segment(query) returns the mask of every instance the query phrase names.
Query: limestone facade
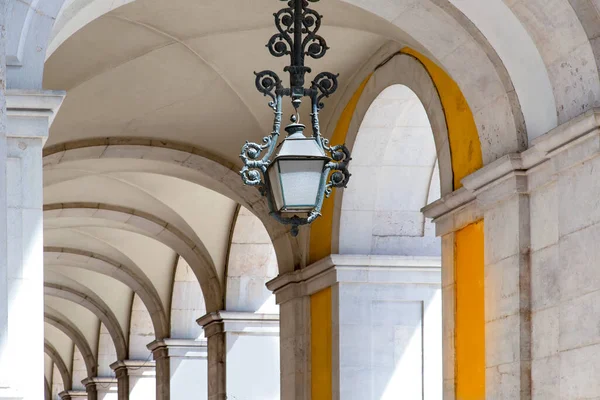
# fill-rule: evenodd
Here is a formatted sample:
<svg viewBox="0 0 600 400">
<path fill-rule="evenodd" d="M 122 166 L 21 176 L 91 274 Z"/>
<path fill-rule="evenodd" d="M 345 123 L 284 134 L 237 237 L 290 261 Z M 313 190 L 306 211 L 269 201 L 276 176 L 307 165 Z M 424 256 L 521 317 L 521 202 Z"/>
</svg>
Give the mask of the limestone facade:
<svg viewBox="0 0 600 400">
<path fill-rule="evenodd" d="M 309 3 L 325 17 L 323 31 L 332 50 L 324 60 L 310 60 L 312 67 L 340 73 L 340 86 L 320 113 L 323 133 L 335 143 L 344 141 L 354 153 L 350 186 L 328 199 L 321 218 L 296 237 L 271 217 L 264 197 L 239 181 L 239 148 L 246 140 L 259 141 L 271 128 L 271 111 L 254 87 L 252 71 L 283 66 L 263 48 L 273 31 L 271 14 L 284 3 L 270 0 L 208 2 L 185 0 L 0 0 L 0 400 L 166 400 L 170 399 L 305 400 L 478 399 L 571 400 L 600 398 L 598 306 L 600 275 L 598 271 L 600 115 L 600 2 L 596 0 L 335 0 Z M 482 247 L 456 239 L 472 225 L 482 226 Z M 462 276 L 464 259 L 482 279 Z M 464 286 L 479 288 L 480 297 L 465 295 Z"/>
</svg>

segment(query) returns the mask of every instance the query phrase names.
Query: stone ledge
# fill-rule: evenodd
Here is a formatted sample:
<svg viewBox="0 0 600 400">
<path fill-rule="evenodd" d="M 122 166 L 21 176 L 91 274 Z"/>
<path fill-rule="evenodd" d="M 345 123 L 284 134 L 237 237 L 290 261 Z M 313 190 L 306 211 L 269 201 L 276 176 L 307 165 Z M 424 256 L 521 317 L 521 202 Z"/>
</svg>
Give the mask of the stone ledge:
<svg viewBox="0 0 600 400">
<path fill-rule="evenodd" d="M 532 190 L 529 184 L 530 175 L 539 169 L 540 165 L 553 161 L 554 173 L 559 172 L 575 164 L 600 155 L 600 107 L 585 113 L 533 140 L 530 148 L 520 153 L 505 155 L 461 180 L 463 187 L 422 208 L 424 215 L 435 220 L 445 219 L 444 228 L 438 231 L 438 236 L 461 228 L 458 226 L 452 227 L 453 223 L 452 214 L 461 213 L 466 207 L 487 208 L 515 194 L 525 194 Z M 461 224 L 474 222 L 483 215 L 480 209 L 478 212 L 470 212 L 474 219 L 469 222 L 461 218 Z M 553 175 L 547 174 L 546 179 L 553 179 Z M 536 182 L 535 187 L 539 186 L 542 182 Z"/>
<path fill-rule="evenodd" d="M 204 315 L 195 321 L 204 328 L 207 338 L 219 333 L 234 333 L 258 336 L 275 336 L 279 334 L 279 314 L 267 314 L 244 312 L 217 311 Z"/>
<path fill-rule="evenodd" d="M 155 360 L 160 357 L 189 358 L 207 358 L 207 339 L 200 340 L 178 339 L 164 339 L 162 340 L 156 340 L 147 345 L 147 348 L 153 353 Z"/>
<path fill-rule="evenodd" d="M 441 268 L 441 259 L 434 257 L 420 257 L 360 255 L 343 255 L 335 254 L 325 258 L 303 269 L 282 275 L 268 282 L 267 287 L 276 294 L 278 304 L 280 304 L 293 298 L 310 295 L 338 283 L 389 284 L 441 284 L 440 272 Z"/>
<path fill-rule="evenodd" d="M 7 137 L 40 138 L 45 141 L 48 136 L 48 131 L 66 95 L 65 91 L 41 91 L 15 90 L 9 89 L 6 93 L 7 119 Z"/>
<path fill-rule="evenodd" d="M 142 376 L 155 375 L 155 361 L 145 360 L 120 360 L 110 365 L 110 368 L 117 373 L 121 370 L 122 371 L 126 371 L 127 375 L 132 376 Z"/>
</svg>

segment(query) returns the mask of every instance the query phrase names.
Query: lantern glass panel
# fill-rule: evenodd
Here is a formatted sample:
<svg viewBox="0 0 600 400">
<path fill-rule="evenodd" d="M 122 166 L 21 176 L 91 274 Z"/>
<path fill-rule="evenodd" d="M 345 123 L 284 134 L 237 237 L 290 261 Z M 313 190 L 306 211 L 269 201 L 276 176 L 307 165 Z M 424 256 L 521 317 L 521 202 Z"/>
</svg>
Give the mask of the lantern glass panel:
<svg viewBox="0 0 600 400">
<path fill-rule="evenodd" d="M 309 212 L 316 206 L 321 180 L 323 169 L 326 161 L 318 158 L 296 159 L 287 159 L 276 159 L 274 164 L 269 172 L 269 177 L 272 184 L 273 197 L 275 201 L 277 209 L 283 212 Z"/>
</svg>

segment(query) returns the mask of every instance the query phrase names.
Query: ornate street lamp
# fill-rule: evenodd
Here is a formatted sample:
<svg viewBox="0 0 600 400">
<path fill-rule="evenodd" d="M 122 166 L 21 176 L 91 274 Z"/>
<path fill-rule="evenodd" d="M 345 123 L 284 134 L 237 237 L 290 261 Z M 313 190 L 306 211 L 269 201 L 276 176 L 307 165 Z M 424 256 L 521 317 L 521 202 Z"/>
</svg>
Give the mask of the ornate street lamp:
<svg viewBox="0 0 600 400">
<path fill-rule="evenodd" d="M 291 233 L 296 236 L 300 225 L 310 224 L 319 216 L 324 198 L 330 196 L 333 187 L 346 187 L 350 177 L 347 167 L 351 159 L 349 150 L 343 145 L 329 146 L 329 141 L 321 135 L 319 124 L 319 112 L 324 106 L 322 100 L 335 92 L 338 86 L 337 75 L 325 71 L 315 76 L 310 87 L 304 88 L 305 74 L 312 70 L 304 65 L 305 55 L 314 59 L 322 58 L 329 49 L 324 38 L 317 34 L 321 26 L 322 16 L 310 8 L 307 0 L 280 0 L 289 2 L 287 7 L 274 14 L 277 32 L 266 45 L 275 58 L 290 55 L 291 63 L 283 69 L 290 75 L 290 87 L 284 87 L 281 80 L 275 72 L 268 70 L 257 73 L 255 82 L 258 91 L 271 98 L 269 105 L 274 111 L 273 133 L 263 139 L 261 144 L 246 142 L 240 155 L 245 165 L 240 172 L 244 184 L 258 187 L 262 195 L 267 197 L 272 216 L 282 223 L 292 225 Z M 282 117 L 282 100 L 284 96 L 290 97 L 294 112 L 290 123 L 285 129 L 287 136 L 278 146 Z M 312 135 L 308 137 L 304 135 L 305 126 L 299 121 L 299 108 L 304 97 L 310 97 Z M 276 149 L 277 154 L 271 159 Z M 309 0 L 316 3 L 320 0 Z"/>
</svg>

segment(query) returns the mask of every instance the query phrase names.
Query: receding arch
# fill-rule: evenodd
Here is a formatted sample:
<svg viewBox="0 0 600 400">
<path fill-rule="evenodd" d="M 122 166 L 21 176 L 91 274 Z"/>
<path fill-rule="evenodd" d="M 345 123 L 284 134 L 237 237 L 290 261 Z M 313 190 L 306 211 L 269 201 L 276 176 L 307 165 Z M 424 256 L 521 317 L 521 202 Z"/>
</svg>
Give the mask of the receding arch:
<svg viewBox="0 0 600 400">
<path fill-rule="evenodd" d="M 134 292 L 138 294 L 150 312 L 157 338 L 164 338 L 169 336 L 168 319 L 165 312 L 160 298 L 151 282 L 145 275 L 132 271 L 129 267 L 102 255 L 78 249 L 46 246 L 44 250 L 45 255 L 58 260 L 61 265 L 76 267 L 85 269 L 113 277 L 131 288 Z"/>
<path fill-rule="evenodd" d="M 339 254 L 418 256 L 439 256 L 441 246 L 432 226 L 427 221 L 421 211 L 430 201 L 437 200 L 440 196 L 439 173 L 435 143 L 427 113 L 421 100 L 408 86 L 395 84 L 382 90 L 369 106 L 362 120 L 353 150 L 353 184 L 343 191 L 340 218 Z"/>
<path fill-rule="evenodd" d="M 97 367 L 97 362 L 90 346 L 82 332 L 65 316 L 50 307 L 45 306 L 44 315 L 44 321 L 50 325 L 54 326 L 68 336 L 79 349 L 85 363 L 88 377 L 92 377 L 96 375 Z"/>
<path fill-rule="evenodd" d="M 175 226 L 158 217 L 136 209 L 100 203 L 79 202 L 81 203 L 65 203 L 44 205 L 44 212 L 59 211 L 58 215 L 52 212 L 53 218 L 69 217 L 77 214 L 78 210 L 98 210 L 87 217 L 98 219 L 106 219 L 121 222 L 124 228 L 133 232 L 139 233 L 159 241 L 171 248 L 177 253 L 184 257 L 194 272 L 201 287 L 205 298 L 205 302 L 209 305 L 210 311 L 215 311 L 219 309 L 222 297 L 220 284 L 212 258 L 201 240 L 195 241 Z"/>
<path fill-rule="evenodd" d="M 166 140 L 116 137 L 74 141 L 44 148 L 44 169 L 48 170 L 67 162 L 97 159 L 122 159 L 145 160 L 144 169 L 160 174 L 165 174 L 205 186 L 245 206 L 261 220 L 267 230 L 276 250 L 280 273 L 291 271 L 302 264 L 300 242 L 289 234 L 290 227 L 280 224 L 270 216 L 267 203 L 257 190 L 242 184 L 238 173 L 233 165 L 203 150 L 189 145 Z M 176 167 L 178 171 L 165 171 L 165 164 Z"/>
<path fill-rule="evenodd" d="M 127 360 L 127 342 L 116 317 L 107 305 L 97 296 L 92 293 L 83 293 L 68 287 L 56 284 L 48 283 L 44 283 L 44 294 L 60 298 L 71 301 L 84 307 L 93 313 L 107 328 L 111 336 L 117 352 L 117 357 L 121 360 Z"/>
<path fill-rule="evenodd" d="M 334 135 L 337 141 L 345 141 L 352 150 L 363 119 L 373 101 L 384 89 L 393 85 L 403 85 L 411 89 L 425 106 L 435 144 L 440 176 L 441 196 L 448 194 L 454 190 L 458 177 L 474 168 L 464 160 L 457 159 L 449 136 L 449 124 L 461 123 L 461 121 L 448 120 L 439 91 L 425 66 L 414 55 L 404 54 L 397 54 L 379 67 L 367 77 L 348 105 L 338 124 L 338 128 Z M 341 209 L 344 194 L 344 190 L 335 191 L 334 204 L 330 201 L 324 205 L 323 217 L 314 222 L 311 231 L 310 260 L 315 261 L 339 250 L 339 236 Z M 477 146 L 478 137 L 472 138 L 468 137 L 465 143 Z M 475 158 L 479 150 L 474 147 L 471 157 Z M 473 164 L 481 163 L 481 155 L 478 160 L 473 160 Z M 463 163 L 468 167 L 458 171 Z"/>
<path fill-rule="evenodd" d="M 54 346 L 46 339 L 44 342 L 44 350 L 46 354 L 50 357 L 55 365 L 59 371 L 62 379 L 65 390 L 72 390 L 72 382 L 70 374 L 66 364 Z"/>
</svg>

